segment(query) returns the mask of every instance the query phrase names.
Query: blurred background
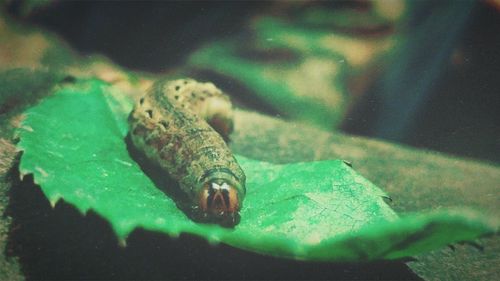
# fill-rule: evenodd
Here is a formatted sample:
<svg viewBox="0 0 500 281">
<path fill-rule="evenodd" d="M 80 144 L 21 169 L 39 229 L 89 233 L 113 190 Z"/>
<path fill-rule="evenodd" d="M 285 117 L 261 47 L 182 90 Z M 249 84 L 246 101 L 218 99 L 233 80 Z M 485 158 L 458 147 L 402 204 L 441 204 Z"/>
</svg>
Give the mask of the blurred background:
<svg viewBox="0 0 500 281">
<path fill-rule="evenodd" d="M 212 81 L 232 96 L 239 106 L 290 120 L 307 123 L 329 131 L 341 131 L 498 163 L 500 158 L 500 1 L 414 1 L 394 0 L 372 1 L 306 1 L 248 2 L 244 1 L 184 2 L 40 1 L 10 1 L 5 3 L 5 14 L 9 19 L 56 33 L 83 57 L 91 59 L 97 54 L 102 54 L 125 69 L 171 76 L 187 76 Z M 14 41 L 3 35 L 3 45 Z M 5 46 L 0 52 L 0 58 L 9 52 Z"/>
</svg>

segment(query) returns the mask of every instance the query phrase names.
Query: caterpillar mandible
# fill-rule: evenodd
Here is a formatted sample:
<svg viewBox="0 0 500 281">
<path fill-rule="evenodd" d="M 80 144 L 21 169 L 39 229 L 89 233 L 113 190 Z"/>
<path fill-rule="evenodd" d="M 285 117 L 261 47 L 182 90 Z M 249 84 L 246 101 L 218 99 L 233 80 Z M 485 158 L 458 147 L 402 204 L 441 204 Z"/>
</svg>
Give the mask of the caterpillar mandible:
<svg viewBox="0 0 500 281">
<path fill-rule="evenodd" d="M 181 79 L 172 81 L 160 80 L 154 83 L 145 96 L 141 97 L 134 107 L 128 118 L 131 143 L 143 154 L 179 183 L 179 187 L 186 195 L 192 205 L 192 209 L 208 221 L 214 221 L 224 224 L 234 225 L 239 218 L 239 214 L 246 191 L 245 185 L 246 177 L 224 140 L 233 129 L 233 111 L 229 97 L 211 83 L 201 83 L 191 79 Z"/>
</svg>

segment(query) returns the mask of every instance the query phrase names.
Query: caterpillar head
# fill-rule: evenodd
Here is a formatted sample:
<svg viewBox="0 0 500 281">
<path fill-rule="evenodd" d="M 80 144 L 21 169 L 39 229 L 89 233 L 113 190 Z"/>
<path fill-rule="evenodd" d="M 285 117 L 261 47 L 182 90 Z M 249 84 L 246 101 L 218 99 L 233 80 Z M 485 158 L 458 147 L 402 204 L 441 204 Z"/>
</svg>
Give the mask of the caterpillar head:
<svg viewBox="0 0 500 281">
<path fill-rule="evenodd" d="M 208 180 L 204 183 L 199 195 L 199 208 L 208 219 L 217 221 L 219 223 L 232 225 L 236 224 L 239 217 L 239 211 L 241 207 L 241 203 L 243 196 L 238 185 L 226 179 L 216 178 Z"/>
</svg>

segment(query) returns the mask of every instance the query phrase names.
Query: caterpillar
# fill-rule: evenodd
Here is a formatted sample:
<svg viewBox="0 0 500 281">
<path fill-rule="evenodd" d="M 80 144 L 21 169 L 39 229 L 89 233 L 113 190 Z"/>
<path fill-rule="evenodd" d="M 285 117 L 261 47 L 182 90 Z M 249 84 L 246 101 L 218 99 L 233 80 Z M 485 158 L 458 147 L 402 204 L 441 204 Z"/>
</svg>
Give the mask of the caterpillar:
<svg viewBox="0 0 500 281">
<path fill-rule="evenodd" d="M 244 173 L 225 142 L 233 128 L 233 111 L 231 102 L 228 96 L 211 83 L 201 83 L 191 79 L 161 80 L 155 82 L 145 95 L 138 100 L 128 118 L 130 137 L 133 146 L 149 160 L 158 165 L 162 171 L 166 173 L 179 184 L 180 189 L 187 197 L 192 210 L 196 216 L 210 222 L 233 225 L 239 221 L 239 214 L 246 191 L 245 185 L 246 177 Z"/>
</svg>

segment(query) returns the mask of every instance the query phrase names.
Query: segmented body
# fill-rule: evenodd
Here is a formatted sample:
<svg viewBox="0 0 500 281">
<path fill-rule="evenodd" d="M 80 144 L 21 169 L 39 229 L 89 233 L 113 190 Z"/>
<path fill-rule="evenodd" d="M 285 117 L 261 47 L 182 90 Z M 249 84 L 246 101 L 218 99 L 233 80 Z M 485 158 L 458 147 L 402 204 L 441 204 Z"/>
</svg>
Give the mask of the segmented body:
<svg viewBox="0 0 500 281">
<path fill-rule="evenodd" d="M 245 175 L 223 139 L 222 135 L 227 138 L 232 129 L 232 107 L 229 98 L 211 83 L 200 83 L 190 79 L 182 79 L 171 81 L 159 81 L 155 83 L 145 96 L 141 98 L 135 106 L 129 117 L 130 134 L 132 142 L 137 149 L 141 151 L 151 160 L 155 162 L 174 179 L 179 182 L 180 187 L 188 196 L 192 202 L 194 207 L 204 212 L 205 216 L 220 217 L 234 216 L 239 210 L 245 194 Z"/>
</svg>

